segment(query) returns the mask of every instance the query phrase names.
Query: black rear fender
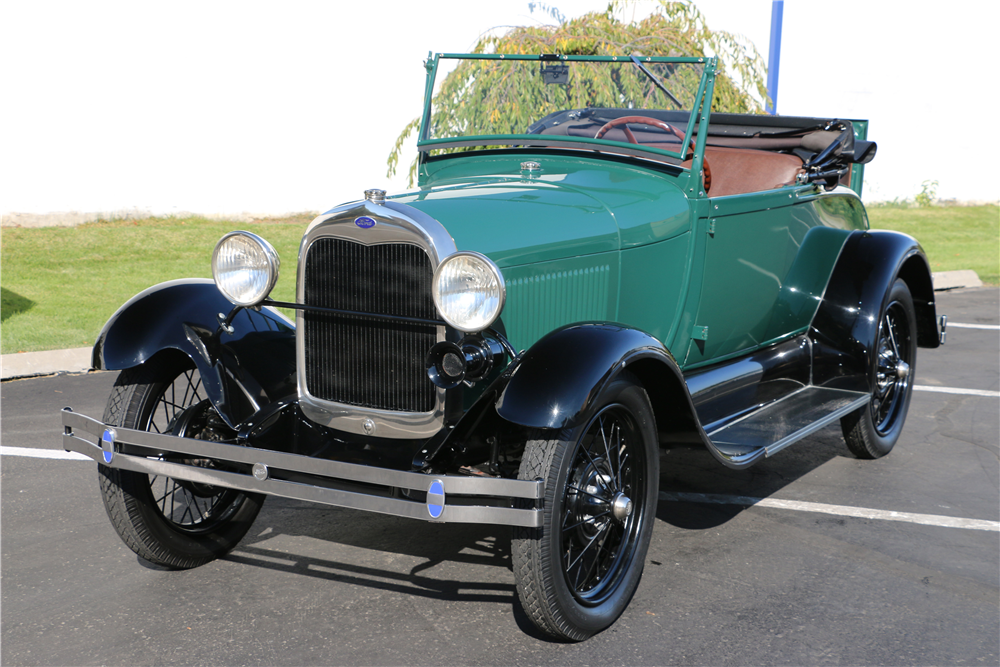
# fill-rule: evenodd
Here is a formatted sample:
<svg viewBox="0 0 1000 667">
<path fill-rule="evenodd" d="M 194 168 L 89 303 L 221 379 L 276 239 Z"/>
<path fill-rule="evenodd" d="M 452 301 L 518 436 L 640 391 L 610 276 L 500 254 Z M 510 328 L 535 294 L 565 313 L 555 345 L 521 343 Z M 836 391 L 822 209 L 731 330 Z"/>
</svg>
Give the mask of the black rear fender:
<svg viewBox="0 0 1000 667">
<path fill-rule="evenodd" d="M 137 366 L 166 351 L 174 350 L 187 356 L 198 367 L 206 394 L 227 423 L 235 428 L 265 405 L 296 391 L 295 332 L 291 322 L 272 309 L 243 310 L 232 320 L 233 334 L 219 331 L 219 314 L 227 315 L 233 306 L 218 290 L 211 279 L 190 279 L 162 283 L 140 293 L 123 305 L 106 323 L 93 349 L 92 365 L 100 370 L 118 370 Z"/>
<path fill-rule="evenodd" d="M 922 248 L 916 240 L 898 232 L 876 230 L 852 233 L 842 249 L 811 327 L 810 335 L 814 342 L 814 384 L 867 391 L 873 352 L 876 345 L 880 315 L 892 285 L 898 277 L 906 282 L 913 297 L 916 314 L 919 346 L 932 348 L 939 346 L 939 331 L 929 264 Z"/>
</svg>

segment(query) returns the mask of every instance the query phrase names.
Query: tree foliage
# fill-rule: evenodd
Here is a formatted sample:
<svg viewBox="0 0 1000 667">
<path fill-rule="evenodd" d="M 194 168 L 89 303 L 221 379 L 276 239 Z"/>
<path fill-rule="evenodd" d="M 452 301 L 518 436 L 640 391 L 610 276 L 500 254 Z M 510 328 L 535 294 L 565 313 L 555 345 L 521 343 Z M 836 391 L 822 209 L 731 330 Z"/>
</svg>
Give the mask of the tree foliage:
<svg viewBox="0 0 1000 667">
<path fill-rule="evenodd" d="M 502 34 L 492 33 L 482 37 L 473 49 L 473 53 L 593 55 L 615 55 L 720 57 L 720 69 L 715 82 L 713 110 L 740 113 L 762 113 L 766 94 L 764 61 L 752 44 L 730 33 L 711 30 L 693 3 L 661 0 L 655 11 L 635 22 L 624 18 L 631 4 L 625 0 L 612 0 L 606 11 L 590 13 L 554 26 L 513 27 Z M 627 107 L 669 107 L 647 79 L 628 64 L 619 68 L 588 67 L 575 63 L 567 86 L 546 86 L 536 77 L 516 77 L 518 67 L 538 68 L 537 62 L 464 60 L 440 82 L 433 101 L 434 115 L 429 137 L 462 135 L 469 128 L 475 128 L 475 134 L 508 134 L 524 132 L 528 123 L 554 110 L 590 106 Z M 693 71 L 657 72 L 685 104 L 691 104 L 699 79 Z M 419 128 L 419 118 L 409 122 L 397 139 L 388 159 L 388 176 L 394 175 L 405 140 Z M 410 167 L 410 185 L 415 181 L 416 159 Z"/>
</svg>

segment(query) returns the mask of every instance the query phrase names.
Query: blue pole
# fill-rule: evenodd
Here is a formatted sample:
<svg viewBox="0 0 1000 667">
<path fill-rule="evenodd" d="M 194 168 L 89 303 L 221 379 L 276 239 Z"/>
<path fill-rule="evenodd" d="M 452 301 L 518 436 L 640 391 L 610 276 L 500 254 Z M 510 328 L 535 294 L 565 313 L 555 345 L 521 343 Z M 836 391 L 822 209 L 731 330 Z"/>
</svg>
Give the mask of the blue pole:
<svg viewBox="0 0 1000 667">
<path fill-rule="evenodd" d="M 771 25 L 767 82 L 767 90 L 770 100 L 766 109 L 769 114 L 775 115 L 778 92 L 779 73 L 783 7 L 783 0 L 772 0 Z"/>
</svg>

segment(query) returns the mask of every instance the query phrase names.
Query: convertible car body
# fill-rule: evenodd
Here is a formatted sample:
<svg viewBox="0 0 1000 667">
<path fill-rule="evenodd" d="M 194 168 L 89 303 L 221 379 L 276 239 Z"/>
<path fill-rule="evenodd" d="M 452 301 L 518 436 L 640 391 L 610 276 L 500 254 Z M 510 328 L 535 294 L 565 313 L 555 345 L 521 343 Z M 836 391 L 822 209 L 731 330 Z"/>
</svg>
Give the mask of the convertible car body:
<svg viewBox="0 0 1000 667">
<path fill-rule="evenodd" d="M 101 420 L 63 410 L 64 446 L 96 459 L 108 514 L 124 541 L 143 558 L 172 568 L 194 567 L 229 551 L 243 538 L 267 494 L 432 521 L 511 525 L 517 590 L 528 616 L 551 636 L 579 641 L 607 627 L 621 614 L 639 583 L 657 505 L 660 448 L 696 444 L 730 469 L 749 466 L 839 420 L 851 452 L 864 459 L 885 455 L 898 440 L 910 401 L 917 346 L 936 347 L 943 339 L 926 256 L 914 238 L 870 229 L 860 195 L 864 165 L 876 154 L 865 121 L 711 113 L 718 64 L 714 59 L 443 54 L 430 57 L 415 190 L 391 195 L 377 189 L 317 217 L 303 234 L 293 303 L 270 299 L 281 262 L 267 241 L 244 231 L 225 235 L 211 256 L 215 280 L 174 280 L 139 293 L 110 318 L 94 347 L 93 366 L 122 371 Z"/>
</svg>

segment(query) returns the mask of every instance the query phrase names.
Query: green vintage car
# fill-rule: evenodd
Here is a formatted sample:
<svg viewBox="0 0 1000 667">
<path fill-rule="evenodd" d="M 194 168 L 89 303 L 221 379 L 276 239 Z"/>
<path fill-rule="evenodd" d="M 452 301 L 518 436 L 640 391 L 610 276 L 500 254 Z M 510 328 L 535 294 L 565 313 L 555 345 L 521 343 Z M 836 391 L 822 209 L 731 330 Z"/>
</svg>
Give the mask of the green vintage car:
<svg viewBox="0 0 1000 667">
<path fill-rule="evenodd" d="M 512 559 L 520 603 L 543 633 L 579 641 L 609 626 L 621 615 L 639 583 L 655 519 L 661 449 L 694 442 L 729 469 L 749 466 L 839 419 L 848 448 L 861 459 L 883 456 L 898 442 L 910 401 L 917 346 L 936 347 L 943 341 L 926 256 L 914 238 L 870 229 L 860 194 L 864 165 L 876 154 L 863 120 L 711 113 L 719 63 L 713 58 L 589 57 L 554 55 L 440 55 L 427 59 L 427 93 L 418 142 L 417 189 L 390 195 L 376 188 L 315 218 L 301 240 L 295 303 L 270 300 L 280 261 L 267 241 L 244 231 L 225 235 L 212 254 L 214 281 L 191 279 L 159 284 L 134 297 L 110 318 L 94 347 L 93 366 L 122 371 L 101 420 L 64 410 L 64 446 L 96 459 L 107 513 L 126 544 L 146 560 L 172 568 L 196 567 L 233 549 L 251 526 L 267 494 L 430 521 L 512 525 Z M 294 324 L 275 308 L 294 309 Z"/>
</svg>

